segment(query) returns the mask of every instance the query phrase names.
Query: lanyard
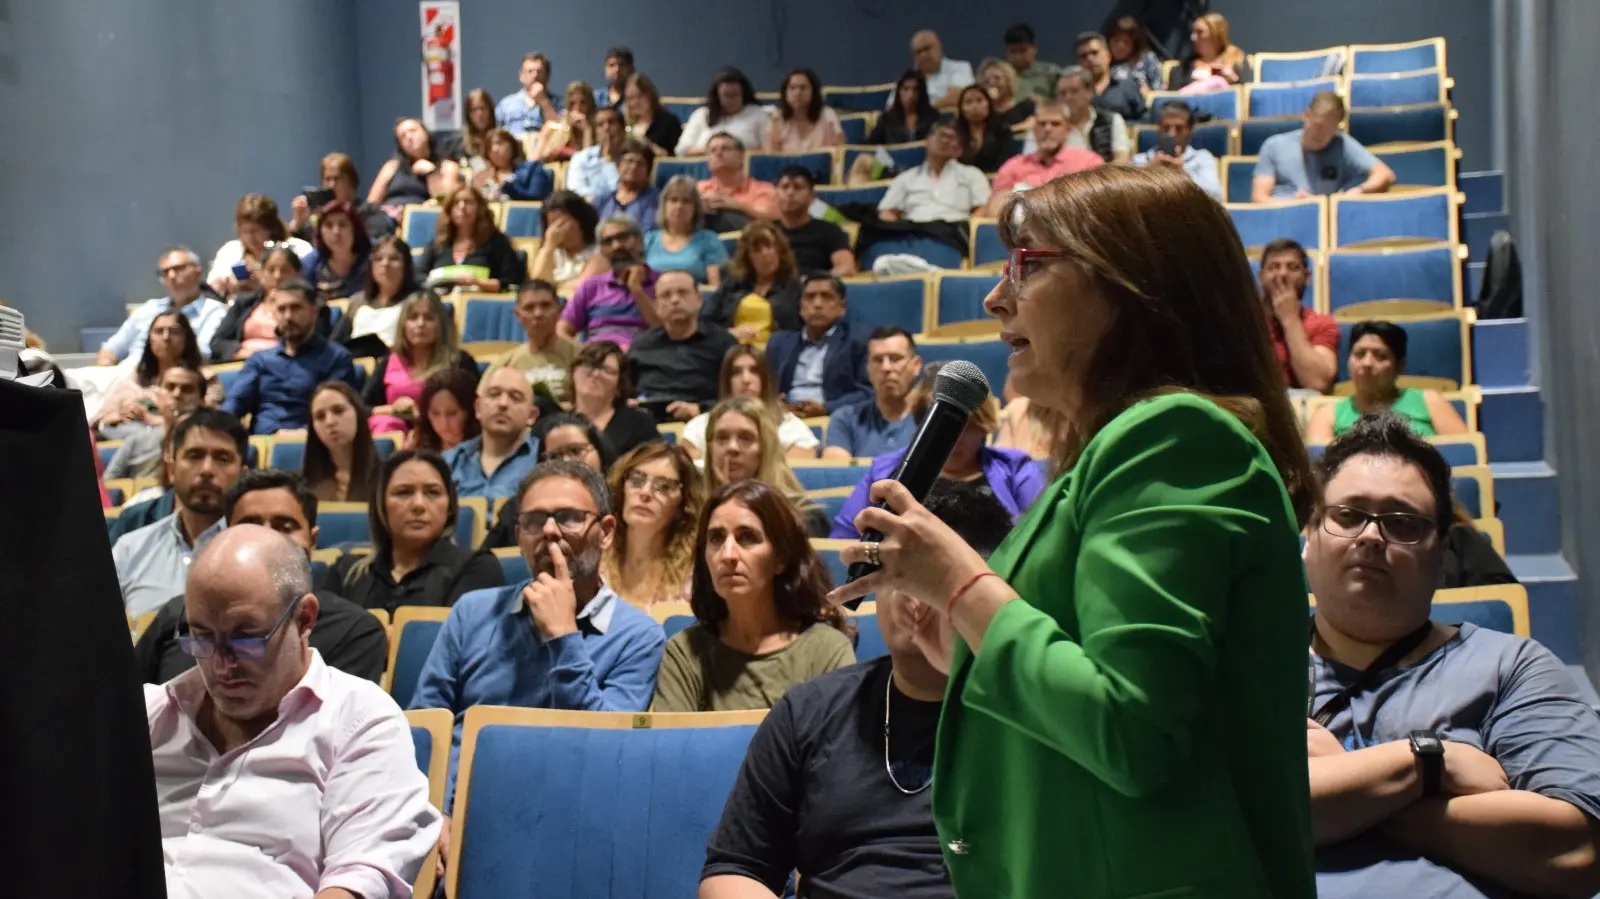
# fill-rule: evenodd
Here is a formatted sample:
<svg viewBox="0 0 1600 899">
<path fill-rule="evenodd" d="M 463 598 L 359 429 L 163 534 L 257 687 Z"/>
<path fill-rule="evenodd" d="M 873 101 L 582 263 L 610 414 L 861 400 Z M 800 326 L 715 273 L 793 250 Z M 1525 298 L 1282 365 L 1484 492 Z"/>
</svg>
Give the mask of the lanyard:
<svg viewBox="0 0 1600 899">
<path fill-rule="evenodd" d="M 1315 697 L 1315 662 L 1308 650 L 1307 715 L 1324 728 L 1340 712 L 1349 705 L 1355 695 L 1368 687 L 1384 671 L 1393 667 L 1423 644 L 1432 632 L 1432 621 L 1425 621 L 1422 625 L 1389 647 L 1366 668 L 1361 671 L 1353 682 L 1343 688 L 1313 713 L 1312 707 Z M 1310 637 L 1314 640 L 1316 629 L 1315 618 L 1313 614 L 1310 625 Z"/>
</svg>

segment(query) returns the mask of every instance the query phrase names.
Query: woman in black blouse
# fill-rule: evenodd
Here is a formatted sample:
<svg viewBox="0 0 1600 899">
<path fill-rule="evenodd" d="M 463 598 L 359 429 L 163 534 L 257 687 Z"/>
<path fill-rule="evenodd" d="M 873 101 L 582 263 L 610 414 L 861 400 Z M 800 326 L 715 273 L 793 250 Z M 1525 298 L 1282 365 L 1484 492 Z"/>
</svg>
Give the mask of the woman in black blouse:
<svg viewBox="0 0 1600 899">
<path fill-rule="evenodd" d="M 458 511 L 458 498 L 446 463 L 436 454 L 413 450 L 400 450 L 387 457 L 380 474 L 376 499 L 369 506 L 369 528 L 374 552 L 364 556 L 345 555 L 335 565 L 331 574 L 339 594 L 365 608 L 392 611 L 399 606 L 450 606 L 466 592 L 504 585 L 501 567 L 492 554 L 455 545 L 453 534 Z"/>
<path fill-rule="evenodd" d="M 956 125 L 962 147 L 960 162 L 974 166 L 986 174 L 992 174 L 998 170 L 1001 164 L 1018 153 L 1019 145 L 1011 130 L 994 114 L 993 101 L 985 88 L 975 84 L 964 88 L 958 98 Z"/>
<path fill-rule="evenodd" d="M 627 373 L 626 356 L 617 343 L 601 340 L 584 344 L 570 364 L 566 393 L 573 401 L 572 410 L 582 415 L 600 429 L 606 441 L 618 456 L 625 454 L 636 446 L 659 438 L 654 419 L 648 412 L 628 404 L 634 393 Z"/>
<path fill-rule="evenodd" d="M 494 293 L 516 289 L 524 278 L 525 264 L 520 262 L 509 239 L 495 224 L 488 203 L 477 190 L 469 186 L 460 186 L 452 192 L 444 205 L 445 215 L 441 216 L 437 235 L 424 252 L 418 269 L 426 274 L 426 287 L 454 286 L 472 290 Z M 472 273 L 444 274 L 436 270 L 459 265 L 484 269 L 488 274 Z"/>
<path fill-rule="evenodd" d="M 914 70 L 906 70 L 897 82 L 894 101 L 879 117 L 868 137 L 868 144 L 898 144 L 923 140 L 939 116 L 929 97 L 925 76 Z"/>
<path fill-rule="evenodd" d="M 682 132 L 682 123 L 662 105 L 659 92 L 651 79 L 639 72 L 628 76 L 624 91 L 624 107 L 628 134 L 635 139 L 648 143 L 656 156 L 672 156 Z"/>
</svg>

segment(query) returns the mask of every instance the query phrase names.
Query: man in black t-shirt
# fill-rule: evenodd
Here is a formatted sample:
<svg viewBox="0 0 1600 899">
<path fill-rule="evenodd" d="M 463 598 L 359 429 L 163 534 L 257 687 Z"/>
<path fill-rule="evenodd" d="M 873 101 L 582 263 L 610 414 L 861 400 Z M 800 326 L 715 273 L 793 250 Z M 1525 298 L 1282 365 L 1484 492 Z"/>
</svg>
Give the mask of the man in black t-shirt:
<svg viewBox="0 0 1600 899">
<path fill-rule="evenodd" d="M 935 737 L 946 678 L 915 644 L 912 633 L 918 601 L 891 592 L 878 594 L 877 616 L 890 655 L 826 674 L 794 687 L 777 702 L 753 738 L 708 849 L 699 892 L 700 899 L 737 899 L 753 895 L 781 895 L 793 872 L 800 876 L 798 897 L 825 896 L 846 899 L 954 899 L 931 809 L 931 780 Z M 996 500 L 964 484 L 953 484 L 931 493 L 926 506 L 986 557 L 1011 529 L 1010 515 Z"/>
<path fill-rule="evenodd" d="M 776 186 L 779 215 L 777 223 L 788 238 L 801 273 L 819 271 L 841 276 L 857 274 L 858 269 L 848 236 L 837 224 L 812 217 L 811 210 L 815 197 L 813 173 L 803 166 L 791 165 L 781 170 Z"/>
</svg>

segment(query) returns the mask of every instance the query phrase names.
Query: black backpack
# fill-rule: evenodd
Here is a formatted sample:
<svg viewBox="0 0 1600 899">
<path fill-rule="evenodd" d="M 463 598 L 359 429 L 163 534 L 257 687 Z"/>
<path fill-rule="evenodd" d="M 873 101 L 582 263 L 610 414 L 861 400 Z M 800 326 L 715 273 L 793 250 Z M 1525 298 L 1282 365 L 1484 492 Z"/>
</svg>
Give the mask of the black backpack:
<svg viewBox="0 0 1600 899">
<path fill-rule="evenodd" d="M 1523 291 L 1521 266 L 1515 242 L 1509 232 L 1500 229 L 1492 235 L 1483 279 L 1475 302 L 1478 318 L 1483 320 L 1523 317 Z"/>
</svg>

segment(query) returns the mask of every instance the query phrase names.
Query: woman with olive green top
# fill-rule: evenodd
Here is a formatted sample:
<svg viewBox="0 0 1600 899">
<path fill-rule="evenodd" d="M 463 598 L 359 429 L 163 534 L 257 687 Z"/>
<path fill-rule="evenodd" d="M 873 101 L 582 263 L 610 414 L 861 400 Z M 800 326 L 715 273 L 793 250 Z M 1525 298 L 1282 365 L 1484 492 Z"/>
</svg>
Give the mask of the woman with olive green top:
<svg viewBox="0 0 1600 899">
<path fill-rule="evenodd" d="M 1054 449 L 1058 476 L 987 562 L 893 481 L 881 481 L 855 523 L 885 536 L 845 548 L 843 562 L 877 561 L 882 569 L 833 592 L 833 602 L 892 587 L 920 600 L 914 637 L 927 655 L 950 673 L 934 754 L 933 811 L 957 896 L 1095 899 L 1309 899 L 1315 895 L 1304 728 L 1306 611 L 1297 533 L 1311 511 L 1315 486 L 1244 256 L 1222 209 L 1181 173 L 1106 167 L 1068 176 L 1007 200 L 998 219 L 1009 255 L 1005 276 L 984 302 L 1011 348 L 1010 377 L 1015 391 L 1064 418 Z"/>
</svg>

